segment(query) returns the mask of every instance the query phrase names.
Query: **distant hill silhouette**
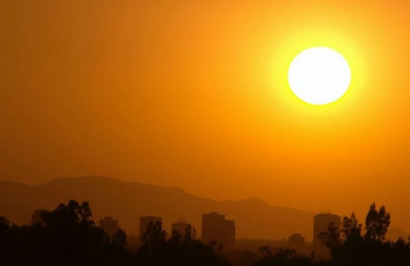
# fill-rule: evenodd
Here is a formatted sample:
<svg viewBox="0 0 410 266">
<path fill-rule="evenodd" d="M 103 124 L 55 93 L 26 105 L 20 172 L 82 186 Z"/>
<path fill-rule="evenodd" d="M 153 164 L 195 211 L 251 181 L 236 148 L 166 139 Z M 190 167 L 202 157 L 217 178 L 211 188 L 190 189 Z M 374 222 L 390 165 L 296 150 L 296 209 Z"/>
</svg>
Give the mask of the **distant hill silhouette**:
<svg viewBox="0 0 410 266">
<path fill-rule="evenodd" d="M 406 240 L 410 237 L 410 233 L 404 231 L 398 228 L 394 227 L 393 228 L 389 228 L 389 229 L 386 235 L 386 239 L 393 241 L 395 241 L 400 237 L 401 237 Z"/>
<path fill-rule="evenodd" d="M 124 182 L 116 179 L 104 177 L 82 177 L 78 178 L 60 178 L 48 183 L 32 186 L 12 182 L 0 181 L 0 215 L 6 216 L 11 222 L 18 224 L 29 223 L 34 209 L 55 209 L 60 202 L 67 202 L 71 199 L 81 202 L 88 201 L 92 209 L 94 215 L 93 219 L 98 223 L 99 219 L 105 216 L 112 216 L 119 221 L 119 226 L 129 233 L 137 234 L 139 226 L 139 217 L 148 215 L 159 216 L 163 217 L 164 228 L 169 234 L 171 224 L 182 217 L 188 221 L 197 229 L 199 236 L 201 235 L 201 214 L 213 211 L 225 214 L 227 218 L 235 220 L 237 233 L 237 238 L 268 238 L 283 239 L 296 232 L 303 234 L 307 240 L 311 240 L 313 231 L 313 217 L 315 213 L 307 212 L 285 207 L 272 206 L 257 198 L 253 198 L 237 201 L 226 200 L 222 202 L 193 196 L 179 188 L 165 188 L 157 186 L 131 182 Z"/>
</svg>

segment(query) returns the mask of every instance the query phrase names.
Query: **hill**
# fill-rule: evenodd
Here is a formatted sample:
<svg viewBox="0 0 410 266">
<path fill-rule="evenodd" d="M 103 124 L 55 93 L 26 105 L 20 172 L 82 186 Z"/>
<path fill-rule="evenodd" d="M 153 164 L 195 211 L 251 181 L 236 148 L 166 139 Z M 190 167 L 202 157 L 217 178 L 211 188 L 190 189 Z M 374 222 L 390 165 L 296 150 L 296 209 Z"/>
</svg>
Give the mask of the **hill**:
<svg viewBox="0 0 410 266">
<path fill-rule="evenodd" d="M 296 232 L 303 234 L 307 240 L 312 240 L 313 219 L 314 213 L 283 207 L 272 206 L 257 198 L 253 198 L 237 201 L 217 201 L 193 196 L 178 188 L 167 188 L 139 183 L 120 181 L 116 179 L 104 177 L 82 177 L 78 178 L 61 178 L 45 184 L 30 186 L 19 183 L 0 181 L 0 214 L 8 217 L 11 222 L 18 224 L 30 223 L 31 215 L 35 209 L 54 209 L 62 202 L 66 203 L 71 199 L 81 202 L 86 200 L 90 203 L 96 223 L 105 216 L 111 216 L 119 220 L 119 225 L 129 233 L 138 234 L 139 216 L 153 215 L 163 217 L 164 229 L 169 233 L 171 224 L 182 217 L 194 226 L 201 235 L 201 214 L 211 212 L 218 212 L 226 215 L 227 219 L 235 220 L 237 233 L 237 238 L 266 238 L 283 239 Z"/>
<path fill-rule="evenodd" d="M 410 233 L 404 231 L 398 228 L 394 227 L 393 228 L 389 228 L 389 229 L 386 235 L 386 238 L 392 241 L 396 241 L 400 237 L 406 240 L 410 237 Z"/>
</svg>

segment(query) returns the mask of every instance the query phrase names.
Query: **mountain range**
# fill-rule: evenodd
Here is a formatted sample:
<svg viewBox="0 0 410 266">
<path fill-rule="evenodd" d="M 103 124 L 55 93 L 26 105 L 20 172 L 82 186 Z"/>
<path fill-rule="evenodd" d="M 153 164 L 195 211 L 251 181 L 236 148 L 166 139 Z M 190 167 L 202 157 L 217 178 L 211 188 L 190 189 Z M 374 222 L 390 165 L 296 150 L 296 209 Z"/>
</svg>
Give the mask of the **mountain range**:
<svg viewBox="0 0 410 266">
<path fill-rule="evenodd" d="M 218 201 L 194 196 L 178 188 L 168 188 L 133 182 L 124 182 L 113 178 L 89 176 L 91 177 L 67 178 L 60 178 L 48 183 L 32 186 L 14 182 L 0 181 L 0 215 L 5 216 L 12 222 L 19 225 L 30 223 L 32 213 L 37 209 L 44 209 L 53 210 L 61 203 L 68 203 L 69 200 L 73 199 L 79 202 L 88 201 L 92 210 L 93 218 L 97 225 L 99 220 L 106 216 L 110 216 L 119 221 L 119 226 L 129 233 L 138 234 L 139 216 L 158 216 L 163 218 L 163 227 L 169 234 L 172 223 L 182 218 L 190 223 L 201 236 L 201 222 L 202 214 L 216 212 L 226 215 L 226 219 L 235 220 L 237 238 L 244 238 L 287 239 L 292 233 L 300 233 L 305 236 L 306 240 L 311 241 L 313 237 L 313 221 L 314 213 L 286 207 L 272 206 L 257 198 L 252 198 L 236 201 Z M 410 234 L 404 232 L 397 228 L 389 230 L 390 238 L 395 239 L 399 236 L 408 237 Z"/>
</svg>

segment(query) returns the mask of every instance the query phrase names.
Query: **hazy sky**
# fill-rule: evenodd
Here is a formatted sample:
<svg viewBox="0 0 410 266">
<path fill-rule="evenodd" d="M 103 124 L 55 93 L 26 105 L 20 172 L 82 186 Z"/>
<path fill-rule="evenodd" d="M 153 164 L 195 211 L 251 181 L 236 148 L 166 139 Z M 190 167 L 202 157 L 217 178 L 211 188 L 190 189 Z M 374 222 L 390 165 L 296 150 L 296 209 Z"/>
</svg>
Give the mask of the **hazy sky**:
<svg viewBox="0 0 410 266">
<path fill-rule="evenodd" d="M 410 231 L 410 215 L 408 211 L 410 183 L 410 2 L 406 0 L 363 1 L 351 0 L 292 0 L 285 1 L 263 0 L 86 0 L 1 0 L 0 5 L 0 179 L 36 184 L 65 176 L 103 175 L 130 181 L 179 187 L 195 195 L 217 199 L 239 199 L 256 196 L 272 204 L 313 211 L 330 210 L 344 215 L 353 211 L 363 214 L 372 202 L 385 205 L 392 213 L 393 225 Z M 338 50 L 349 61 L 353 77 L 352 86 L 342 99 L 331 105 L 315 107 L 298 100 L 288 88 L 286 71 L 294 55 L 312 46 L 326 46 Z"/>
</svg>

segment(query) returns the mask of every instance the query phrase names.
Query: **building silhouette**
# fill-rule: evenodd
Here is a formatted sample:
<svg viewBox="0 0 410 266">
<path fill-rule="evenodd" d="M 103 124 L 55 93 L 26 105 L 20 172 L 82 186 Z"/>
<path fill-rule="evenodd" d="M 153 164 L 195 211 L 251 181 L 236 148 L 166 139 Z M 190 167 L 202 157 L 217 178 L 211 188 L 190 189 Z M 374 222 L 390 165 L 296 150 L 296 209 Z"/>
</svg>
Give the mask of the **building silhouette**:
<svg viewBox="0 0 410 266">
<path fill-rule="evenodd" d="M 41 216 L 42 213 L 48 211 L 44 209 L 38 209 L 33 212 L 31 222 L 33 225 L 39 223 L 43 225 L 44 225 L 44 222 L 42 217 Z"/>
<path fill-rule="evenodd" d="M 340 230 L 341 220 L 341 219 L 338 215 L 334 215 L 329 213 L 321 213 L 323 214 L 319 214 L 314 217 L 314 225 L 313 246 L 313 250 L 316 254 L 321 255 L 329 255 L 329 251 L 324 245 L 318 235 L 322 232 L 327 232 L 329 224 L 333 222 L 334 226 Z"/>
<path fill-rule="evenodd" d="M 103 229 L 107 234 L 110 238 L 112 238 L 114 234 L 118 232 L 120 229 L 118 225 L 118 220 L 115 220 L 111 217 L 105 217 L 104 219 L 100 219 L 99 222 L 99 227 Z"/>
<path fill-rule="evenodd" d="M 175 231 L 179 232 L 182 236 L 184 236 L 186 232 L 186 230 L 189 224 L 183 219 L 179 219 L 179 220 L 172 224 L 171 227 L 171 234 L 175 233 L 173 232 Z"/>
<path fill-rule="evenodd" d="M 236 232 L 235 224 L 233 220 L 225 220 L 225 215 L 219 214 L 215 212 L 210 213 L 202 215 L 202 241 L 204 244 L 208 244 L 213 241 L 217 241 L 218 245 L 223 243 L 223 250 L 233 250 L 235 246 L 235 230 Z"/>
<path fill-rule="evenodd" d="M 161 224 L 161 229 L 162 231 L 162 218 L 160 217 L 150 216 L 146 216 L 144 217 L 140 217 L 139 235 L 140 240 L 146 231 L 147 227 L 150 223 L 152 221 L 154 225 L 158 222 L 160 222 Z"/>
<path fill-rule="evenodd" d="M 300 234 L 296 233 L 289 237 L 288 241 L 289 247 L 290 249 L 294 249 L 295 250 L 300 254 L 305 252 L 305 238 Z"/>
</svg>

